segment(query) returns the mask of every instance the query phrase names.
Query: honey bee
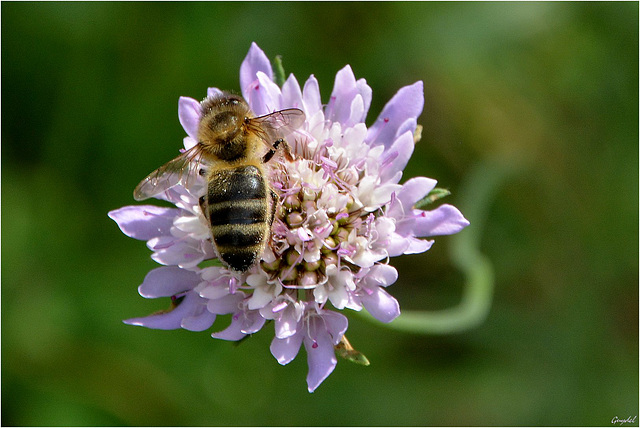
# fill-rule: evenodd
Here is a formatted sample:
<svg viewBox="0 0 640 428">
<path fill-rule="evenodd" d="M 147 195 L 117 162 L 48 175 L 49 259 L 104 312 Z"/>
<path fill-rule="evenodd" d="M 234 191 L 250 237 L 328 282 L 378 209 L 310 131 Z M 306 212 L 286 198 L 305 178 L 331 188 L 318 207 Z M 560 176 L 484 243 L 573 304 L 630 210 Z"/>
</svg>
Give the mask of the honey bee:
<svg viewBox="0 0 640 428">
<path fill-rule="evenodd" d="M 205 177 L 208 191 L 199 200 L 200 207 L 209 224 L 213 244 L 221 261 L 229 268 L 238 272 L 246 272 L 259 260 L 270 236 L 277 200 L 277 196 L 269 181 L 268 168 L 265 164 L 271 160 L 278 149 L 283 150 L 286 160 L 294 160 L 289 147 L 283 136 L 304 124 L 305 116 L 301 110 L 293 108 L 274 112 L 257 118 L 242 97 L 227 93 L 208 97 L 201 102 L 201 118 L 198 125 L 197 144 L 150 174 L 134 189 L 134 198 L 140 201 L 159 194 L 178 184 L 184 184 L 196 174 Z"/>
</svg>

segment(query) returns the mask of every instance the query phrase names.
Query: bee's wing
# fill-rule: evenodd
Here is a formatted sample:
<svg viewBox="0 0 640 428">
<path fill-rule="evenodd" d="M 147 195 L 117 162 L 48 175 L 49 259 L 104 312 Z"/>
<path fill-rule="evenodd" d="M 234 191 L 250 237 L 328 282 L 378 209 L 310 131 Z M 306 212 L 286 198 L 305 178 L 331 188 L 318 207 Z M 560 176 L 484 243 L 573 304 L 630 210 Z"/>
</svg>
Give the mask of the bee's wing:
<svg viewBox="0 0 640 428">
<path fill-rule="evenodd" d="M 197 145 L 155 170 L 139 183 L 134 190 L 133 196 L 135 200 L 141 201 L 157 195 L 167 190 L 176 185 L 184 182 L 193 170 L 198 168 L 200 154 L 200 145 Z"/>
<path fill-rule="evenodd" d="M 269 134 L 262 137 L 266 139 L 269 137 L 276 139 L 281 138 L 299 128 L 305 122 L 305 114 L 302 110 L 295 108 L 286 109 L 278 111 L 265 115 L 249 119 L 249 124 L 256 132 L 260 133 L 260 130 Z"/>
</svg>

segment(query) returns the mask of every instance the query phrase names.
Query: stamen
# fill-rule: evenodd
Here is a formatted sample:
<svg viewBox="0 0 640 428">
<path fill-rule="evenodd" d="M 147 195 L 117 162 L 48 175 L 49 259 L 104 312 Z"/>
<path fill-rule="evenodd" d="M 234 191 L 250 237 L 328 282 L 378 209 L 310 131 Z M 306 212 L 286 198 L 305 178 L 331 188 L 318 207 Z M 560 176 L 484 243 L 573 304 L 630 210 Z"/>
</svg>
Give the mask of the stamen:
<svg viewBox="0 0 640 428">
<path fill-rule="evenodd" d="M 312 240 L 313 238 L 308 232 L 306 229 L 307 228 L 299 227 L 297 230 L 297 234 L 301 241 L 303 242 L 307 242 Z"/>
<path fill-rule="evenodd" d="M 168 248 L 172 246 L 177 242 L 174 241 L 170 241 L 164 244 L 158 244 L 153 247 L 153 249 L 154 251 L 163 250 Z"/>
<path fill-rule="evenodd" d="M 367 139 L 368 141 L 372 141 L 376 140 L 381 133 L 389 122 L 390 120 L 390 118 L 386 117 L 384 119 L 383 117 L 383 122 L 382 126 L 380 126 L 378 131 L 371 139 Z"/>
<path fill-rule="evenodd" d="M 174 295 L 171 296 L 171 300 L 172 302 L 176 302 L 177 300 L 181 299 L 187 295 L 189 291 L 187 290 L 188 291 L 183 291 Z"/>
<path fill-rule="evenodd" d="M 316 227 L 314 230 L 314 234 L 319 238 L 320 238 L 325 235 L 328 230 L 333 229 L 333 225 L 332 224 L 328 224 L 328 225 Z"/>
<path fill-rule="evenodd" d="M 288 303 L 283 301 L 283 302 L 280 303 L 276 305 L 272 308 L 272 313 L 276 313 L 284 309 L 288 306 Z"/>
<path fill-rule="evenodd" d="M 229 288 L 230 294 L 235 294 L 235 293 L 238 289 L 239 282 L 236 278 L 232 276 L 229 281 Z"/>
<path fill-rule="evenodd" d="M 337 169 L 337 163 L 328 157 L 322 156 L 320 158 L 322 165 L 323 169 L 328 169 L 333 170 Z"/>
<path fill-rule="evenodd" d="M 356 250 L 355 246 L 343 245 L 345 243 L 341 243 L 339 248 L 336 253 L 341 257 L 348 256 L 355 254 Z"/>
<path fill-rule="evenodd" d="M 305 285 L 295 284 L 284 284 L 281 280 L 280 283 L 283 288 L 289 289 L 302 290 L 314 289 L 316 288 L 318 284 L 317 283 Z"/>
<path fill-rule="evenodd" d="M 381 169 L 383 169 L 388 166 L 391 162 L 397 158 L 399 154 L 398 151 L 393 151 L 388 153 L 387 153 L 381 162 L 380 170 Z"/>
<path fill-rule="evenodd" d="M 364 159 L 361 159 L 357 162 L 354 165 L 354 166 L 357 170 L 362 171 L 366 162 L 366 159 L 362 158 Z"/>
</svg>

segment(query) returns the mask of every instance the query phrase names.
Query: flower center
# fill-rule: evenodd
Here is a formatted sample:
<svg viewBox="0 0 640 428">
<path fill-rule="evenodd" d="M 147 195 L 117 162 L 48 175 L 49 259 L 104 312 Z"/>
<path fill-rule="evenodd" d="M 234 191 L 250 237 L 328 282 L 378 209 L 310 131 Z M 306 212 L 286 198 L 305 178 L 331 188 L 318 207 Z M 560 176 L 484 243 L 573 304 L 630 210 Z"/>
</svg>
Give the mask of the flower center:
<svg viewBox="0 0 640 428">
<path fill-rule="evenodd" d="M 346 269 L 355 275 L 360 269 L 351 258 L 359 249 L 363 242 L 368 242 L 368 215 L 354 199 L 352 192 L 353 185 L 348 183 L 357 181 L 358 173 L 347 168 L 338 171 L 335 163 L 324 157 L 320 162 L 307 159 L 299 159 L 287 166 L 286 171 L 276 171 L 276 181 L 280 183 L 280 201 L 273 224 L 270 245 L 274 257 L 265 257 L 260 266 L 267 274 L 270 282 L 280 282 L 284 288 L 306 290 L 315 288 L 319 285 L 326 284 L 331 287 L 330 273 Z"/>
</svg>

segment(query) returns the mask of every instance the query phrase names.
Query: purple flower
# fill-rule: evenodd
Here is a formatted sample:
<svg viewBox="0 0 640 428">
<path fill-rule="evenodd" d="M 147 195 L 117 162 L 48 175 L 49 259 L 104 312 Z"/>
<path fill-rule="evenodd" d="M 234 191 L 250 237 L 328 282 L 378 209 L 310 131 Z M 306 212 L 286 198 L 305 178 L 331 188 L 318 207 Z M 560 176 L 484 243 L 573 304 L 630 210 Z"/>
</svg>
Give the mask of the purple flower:
<svg viewBox="0 0 640 428">
<path fill-rule="evenodd" d="M 163 208 L 147 205 L 125 207 L 108 213 L 127 236 L 146 241 L 153 259 L 164 266 L 150 272 L 138 290 L 146 298 L 172 297 L 172 309 L 146 317 L 126 320 L 130 324 L 162 329 L 183 328 L 196 331 L 209 329 L 218 314 L 232 314 L 230 326 L 211 335 L 224 340 L 238 340 L 259 330 L 271 319 L 276 333 L 270 350 L 280 364 L 286 364 L 295 358 L 302 343 L 306 350 L 309 367 L 307 382 L 310 393 L 332 372 L 336 364 L 334 347 L 341 343 L 348 324 L 347 318 L 335 310 L 366 310 L 381 322 L 390 322 L 400 314 L 398 302 L 385 290 L 397 280 L 398 272 L 388 263 L 389 257 L 425 252 L 433 243 L 430 237 L 457 233 L 469 224 L 455 207 L 445 204 L 430 211 L 417 209 L 415 204 L 435 188 L 436 181 L 425 177 L 412 178 L 400 184 L 402 173 L 413 151 L 418 118 L 424 105 L 422 82 L 401 88 L 369 129 L 364 123 L 372 97 L 372 91 L 364 79 L 356 79 L 350 67 L 346 66 L 337 73 L 329 102 L 322 104 L 317 80 L 311 75 L 302 87 L 292 74 L 280 89 L 274 82 L 270 61 L 254 42 L 240 69 L 241 93 L 257 116 L 288 108 L 299 108 L 307 115 L 304 125 L 288 138 L 295 160 L 281 162 L 281 167 L 272 169 L 269 179 L 279 199 L 270 239 L 260 262 L 243 274 L 202 262 L 216 258 L 207 221 L 200 210 L 198 199 L 206 193 L 204 179 L 196 176 L 167 190 L 160 197 L 174 204 L 177 208 Z M 185 130 L 184 149 L 197 145 L 197 129 L 200 118 L 200 102 L 182 96 L 179 101 L 179 119 Z M 210 87 L 206 96 L 220 95 L 220 90 Z"/>
</svg>

